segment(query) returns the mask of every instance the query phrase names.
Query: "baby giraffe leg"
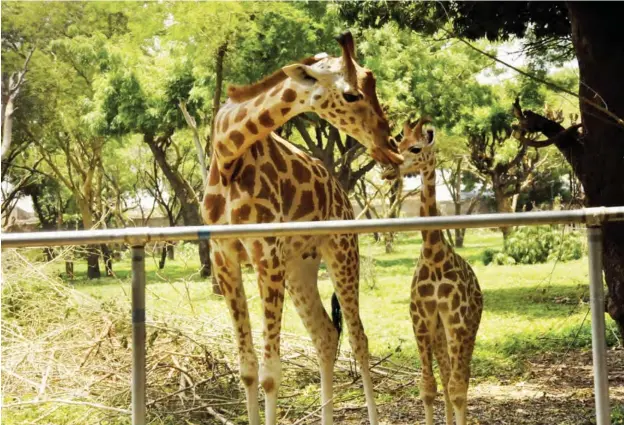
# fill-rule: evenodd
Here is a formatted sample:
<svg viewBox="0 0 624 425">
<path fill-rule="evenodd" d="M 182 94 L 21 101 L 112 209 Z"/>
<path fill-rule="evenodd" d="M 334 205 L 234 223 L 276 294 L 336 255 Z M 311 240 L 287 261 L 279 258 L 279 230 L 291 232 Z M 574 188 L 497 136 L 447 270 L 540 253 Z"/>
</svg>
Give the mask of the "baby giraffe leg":
<svg viewBox="0 0 624 425">
<path fill-rule="evenodd" d="M 453 425 L 453 406 L 450 399 L 448 389 L 450 374 L 450 362 L 445 332 L 441 320 L 438 321 L 434 343 L 434 355 L 437 361 L 439 367 L 442 380 L 444 396 L 446 425 Z"/>
<path fill-rule="evenodd" d="M 258 398 L 258 361 L 253 346 L 249 315 L 244 288 L 237 256 L 233 255 L 231 250 L 227 250 L 228 246 L 227 242 L 219 243 L 213 241 L 211 245 L 211 257 L 214 275 L 225 298 L 226 304 L 230 313 L 238 345 L 240 378 L 244 386 L 246 397 L 249 425 L 260 425 L 260 420 Z"/>
<path fill-rule="evenodd" d="M 366 399 L 370 425 L 378 425 L 378 419 L 372 380 L 369 368 L 369 355 L 368 342 L 359 313 L 359 255 L 356 235 L 333 235 L 329 237 L 328 244 L 322 248 L 322 255 L 327 265 L 334 284 L 334 288 L 349 331 L 350 344 L 360 368 L 363 386 Z"/>
<path fill-rule="evenodd" d="M 474 345 L 474 338 L 468 338 L 464 339 L 462 336 L 467 335 L 467 330 L 463 327 L 457 327 L 450 330 L 454 335 L 454 339 L 450 339 L 447 331 L 448 349 L 451 356 L 451 372 L 448 387 L 449 395 L 454 411 L 457 425 L 466 425 L 467 421 L 467 396 L 470 374 L 470 362 Z"/>
<path fill-rule="evenodd" d="M 315 347 L 316 353 L 319 360 L 321 381 L 322 425 L 329 425 L 333 424 L 333 369 L 338 343 L 338 334 L 322 303 L 318 290 L 317 281 L 320 257 L 315 254 L 314 258 L 291 260 L 288 265 L 287 274 L 287 288 L 299 315 L 307 330 Z"/>
<path fill-rule="evenodd" d="M 416 337 L 420 360 L 422 373 L 420 385 L 420 396 L 424 404 L 426 425 L 434 425 L 433 414 L 434 411 L 433 406 L 437 393 L 437 387 L 435 377 L 433 371 L 433 339 L 431 330 L 436 326 L 432 321 L 425 317 L 415 317 L 412 312 L 413 322 L 413 329 Z"/>
</svg>

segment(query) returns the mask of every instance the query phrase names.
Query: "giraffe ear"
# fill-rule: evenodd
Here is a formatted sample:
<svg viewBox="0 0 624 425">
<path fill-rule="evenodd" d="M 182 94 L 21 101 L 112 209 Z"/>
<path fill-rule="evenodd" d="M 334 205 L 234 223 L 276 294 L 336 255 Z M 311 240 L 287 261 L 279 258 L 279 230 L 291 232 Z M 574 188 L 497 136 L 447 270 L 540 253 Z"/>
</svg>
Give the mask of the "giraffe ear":
<svg viewBox="0 0 624 425">
<path fill-rule="evenodd" d="M 429 147 L 433 146 L 435 142 L 435 130 L 432 128 L 430 128 L 426 130 L 426 138 Z"/>
<path fill-rule="evenodd" d="M 301 64 L 294 64 L 283 67 L 282 70 L 287 76 L 301 84 L 306 85 L 311 85 L 315 84 L 318 80 L 325 80 L 329 74 L 329 72 L 317 70 L 307 65 Z"/>
<path fill-rule="evenodd" d="M 412 130 L 412 126 L 410 123 L 408 119 L 404 124 L 403 127 L 403 138 L 404 138 L 411 134 Z"/>
</svg>

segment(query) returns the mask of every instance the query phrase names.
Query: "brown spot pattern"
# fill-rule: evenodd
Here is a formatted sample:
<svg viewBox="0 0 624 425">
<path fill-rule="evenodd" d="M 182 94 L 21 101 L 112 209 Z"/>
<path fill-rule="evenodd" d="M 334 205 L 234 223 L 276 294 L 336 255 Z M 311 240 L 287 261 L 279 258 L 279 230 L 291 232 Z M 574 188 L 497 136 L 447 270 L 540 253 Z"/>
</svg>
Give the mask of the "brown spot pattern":
<svg viewBox="0 0 624 425">
<path fill-rule="evenodd" d="M 225 210 L 225 206 L 226 202 L 225 198 L 219 194 L 207 194 L 204 199 L 204 206 L 208 214 L 211 223 L 215 223 L 223 214 Z"/>
<path fill-rule="evenodd" d="M 291 161 L 293 176 L 299 183 L 306 183 L 310 181 L 311 177 L 311 173 L 309 169 L 305 165 L 299 161 L 295 159 Z"/>
<path fill-rule="evenodd" d="M 275 166 L 278 171 L 282 173 L 287 171 L 287 165 L 282 155 L 279 151 L 279 149 L 276 149 L 275 143 L 269 143 L 268 146 L 269 150 L 269 154 L 271 161 Z"/>
<path fill-rule="evenodd" d="M 417 287 L 419 295 L 422 297 L 432 296 L 434 293 L 434 286 L 431 284 L 422 284 Z"/>
<path fill-rule="evenodd" d="M 258 134 L 258 128 L 256 124 L 251 120 L 248 120 L 245 125 L 246 129 L 252 134 L 254 135 Z"/>
<path fill-rule="evenodd" d="M 230 134 L 229 138 L 233 141 L 236 146 L 239 147 L 244 143 L 245 139 L 244 135 L 240 132 L 235 130 L 230 133 Z"/>
<path fill-rule="evenodd" d="M 240 177 L 240 186 L 241 190 L 245 191 L 251 195 L 253 195 L 254 191 L 255 181 L 255 167 L 251 165 L 247 165 L 243 170 Z"/>
<path fill-rule="evenodd" d="M 238 111 L 234 119 L 234 122 L 237 123 L 241 121 L 247 114 L 248 111 L 247 110 L 244 106 L 241 106 L 238 110 Z"/>
<path fill-rule="evenodd" d="M 268 128 L 275 126 L 275 123 L 270 114 L 270 110 L 265 110 L 264 112 L 259 115 L 258 120 L 261 125 Z"/>
<path fill-rule="evenodd" d="M 289 103 L 294 101 L 297 97 L 297 93 L 293 90 L 289 88 L 282 93 L 281 100 Z"/>
<path fill-rule="evenodd" d="M 310 191 L 302 191 L 301 198 L 298 207 L 293 216 L 293 220 L 299 219 L 305 216 L 314 210 L 314 206 L 313 193 Z"/>
</svg>

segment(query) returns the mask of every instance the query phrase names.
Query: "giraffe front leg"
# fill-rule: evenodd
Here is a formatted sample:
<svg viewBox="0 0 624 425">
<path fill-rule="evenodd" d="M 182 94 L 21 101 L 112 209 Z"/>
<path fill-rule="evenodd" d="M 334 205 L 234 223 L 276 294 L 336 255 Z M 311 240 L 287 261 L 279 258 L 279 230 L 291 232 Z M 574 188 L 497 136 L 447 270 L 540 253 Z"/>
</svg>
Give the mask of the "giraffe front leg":
<svg viewBox="0 0 624 425">
<path fill-rule="evenodd" d="M 322 425 L 331 425 L 333 421 L 333 370 L 338 344 L 338 334 L 322 303 L 317 284 L 320 256 L 315 258 L 297 259 L 289 262 L 287 268 L 287 287 L 296 309 L 310 336 L 314 345 L 319 362 L 321 381 Z"/>
<path fill-rule="evenodd" d="M 281 379 L 280 346 L 280 336 L 285 286 L 285 267 L 280 254 L 279 246 L 272 245 L 265 242 L 260 245 L 258 240 L 254 244 L 254 261 L 258 275 L 258 284 L 262 300 L 263 316 L 263 337 L 264 341 L 263 354 L 260 370 L 260 381 L 265 393 L 265 421 L 267 425 L 275 425 L 277 421 L 277 397 Z"/>
<path fill-rule="evenodd" d="M 211 257 L 214 276 L 224 297 L 230 313 L 239 351 L 239 364 L 240 378 L 245 389 L 247 409 L 250 425 L 260 425 L 260 419 L 258 397 L 258 361 L 254 349 L 247 303 L 240 268 L 237 255 L 229 247 L 228 242 L 217 243 L 213 241 L 211 245 Z"/>
<path fill-rule="evenodd" d="M 370 425 L 378 425 L 378 419 L 372 379 L 370 373 L 368 340 L 359 314 L 359 255 L 356 235 L 331 235 L 328 244 L 322 248 L 322 255 L 325 260 L 334 284 L 334 288 L 346 323 L 349 331 L 350 344 L 360 368 L 362 381 L 366 400 Z"/>
<path fill-rule="evenodd" d="M 433 406 L 437 393 L 437 386 L 433 370 L 433 361 L 434 335 L 437 324 L 437 316 L 430 317 L 423 306 L 423 302 L 415 297 L 413 288 L 412 295 L 412 302 L 410 305 L 410 313 L 412 320 L 413 329 L 416 339 L 421 365 L 422 374 L 420 384 L 420 396 L 424 405 L 426 425 L 434 425 L 433 413 L 434 411 Z"/>
</svg>

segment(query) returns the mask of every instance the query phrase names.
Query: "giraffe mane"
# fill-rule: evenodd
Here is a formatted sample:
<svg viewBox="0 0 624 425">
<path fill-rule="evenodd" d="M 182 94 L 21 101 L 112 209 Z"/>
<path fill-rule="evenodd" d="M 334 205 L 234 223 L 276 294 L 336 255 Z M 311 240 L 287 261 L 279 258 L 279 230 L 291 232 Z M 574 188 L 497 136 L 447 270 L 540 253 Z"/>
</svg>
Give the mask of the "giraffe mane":
<svg viewBox="0 0 624 425">
<path fill-rule="evenodd" d="M 279 83 L 285 80 L 287 76 L 281 68 L 272 74 L 255 83 L 248 85 L 230 85 L 227 90 L 228 97 L 235 102 L 242 102 L 253 98 L 275 86 Z M 312 65 L 321 60 L 322 57 L 311 56 L 300 60 L 299 63 L 306 65 Z"/>
</svg>

